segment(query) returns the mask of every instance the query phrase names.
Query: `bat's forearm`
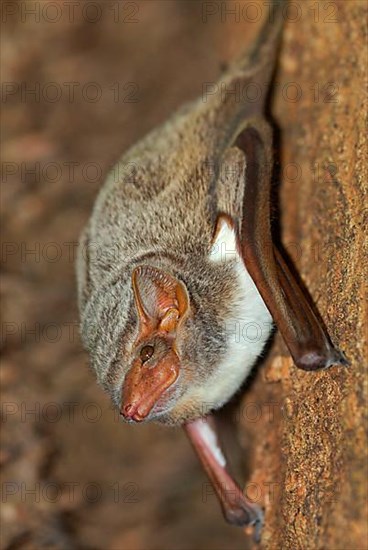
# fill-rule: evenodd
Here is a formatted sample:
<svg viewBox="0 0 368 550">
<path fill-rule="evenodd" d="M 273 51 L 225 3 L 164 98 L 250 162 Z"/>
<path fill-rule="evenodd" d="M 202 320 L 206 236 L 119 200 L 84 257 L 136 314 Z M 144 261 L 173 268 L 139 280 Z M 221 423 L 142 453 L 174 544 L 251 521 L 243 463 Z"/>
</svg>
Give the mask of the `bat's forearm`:
<svg viewBox="0 0 368 550">
<path fill-rule="evenodd" d="M 263 521 L 263 513 L 260 507 L 247 499 L 238 485 L 231 476 L 226 468 L 226 460 L 219 443 L 213 417 L 209 416 L 185 424 L 184 428 L 212 484 L 220 503 L 225 519 L 231 524 L 239 526 L 254 526 L 254 539 L 259 542 Z"/>
<path fill-rule="evenodd" d="M 247 160 L 245 178 L 246 182 L 243 201 L 243 213 L 240 231 L 240 245 L 244 262 L 286 343 L 296 365 L 303 370 L 313 370 L 326 368 L 334 364 L 347 365 L 347 361 L 342 353 L 334 347 L 307 294 L 290 270 L 282 256 L 272 244 L 270 216 L 270 191 L 272 156 L 269 132 L 260 123 L 259 127 L 246 127 L 236 140 L 236 144 L 243 152 Z"/>
</svg>

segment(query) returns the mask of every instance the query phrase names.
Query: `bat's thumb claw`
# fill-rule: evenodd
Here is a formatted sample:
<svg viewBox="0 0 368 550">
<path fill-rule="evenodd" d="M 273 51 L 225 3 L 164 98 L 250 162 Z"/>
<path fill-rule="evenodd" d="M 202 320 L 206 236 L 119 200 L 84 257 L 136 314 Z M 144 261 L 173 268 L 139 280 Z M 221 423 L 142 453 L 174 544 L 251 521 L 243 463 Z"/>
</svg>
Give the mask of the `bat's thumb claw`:
<svg viewBox="0 0 368 550">
<path fill-rule="evenodd" d="M 226 521 L 231 524 L 234 525 L 246 527 L 254 527 L 253 538 L 256 543 L 260 542 L 262 529 L 264 522 L 264 514 L 262 509 L 256 504 L 252 503 L 244 498 L 234 506 L 228 507 L 223 510 Z"/>
<path fill-rule="evenodd" d="M 264 521 L 264 518 L 262 510 L 260 510 L 261 513 L 261 517 L 255 521 L 254 526 L 253 539 L 255 543 L 260 543 L 261 539 L 261 535 Z"/>
<path fill-rule="evenodd" d="M 349 367 L 351 364 L 347 358 L 346 357 L 344 353 L 337 348 L 333 348 L 330 356 L 327 362 L 326 363 L 326 367 L 324 368 L 328 368 L 334 365 L 341 365 L 339 366 Z"/>
</svg>

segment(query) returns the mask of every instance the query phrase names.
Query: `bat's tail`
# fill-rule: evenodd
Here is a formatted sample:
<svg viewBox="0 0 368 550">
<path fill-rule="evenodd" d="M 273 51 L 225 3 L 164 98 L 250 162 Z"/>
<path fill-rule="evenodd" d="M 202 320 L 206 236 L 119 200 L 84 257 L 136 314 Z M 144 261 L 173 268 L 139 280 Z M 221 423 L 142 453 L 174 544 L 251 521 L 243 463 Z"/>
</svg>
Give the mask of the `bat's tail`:
<svg viewBox="0 0 368 550">
<path fill-rule="evenodd" d="M 248 51 L 245 56 L 245 62 L 251 66 L 262 65 L 262 60 L 273 60 L 277 52 L 277 48 L 280 40 L 284 17 L 283 18 L 284 9 L 287 3 L 287 0 L 273 0 L 269 13 L 265 16 L 265 20 L 256 40 Z"/>
<path fill-rule="evenodd" d="M 253 43 L 235 62 L 231 64 L 227 74 L 227 78 L 244 79 L 246 83 L 250 76 L 255 83 L 260 77 L 265 87 L 269 84 L 274 68 L 276 58 L 280 44 L 284 19 L 284 11 L 288 0 L 273 0 L 272 4 L 264 16 L 264 21 L 256 39 Z"/>
<path fill-rule="evenodd" d="M 263 25 L 256 40 L 245 53 L 232 63 L 216 84 L 208 83 L 203 84 L 202 107 L 206 113 L 207 123 L 210 118 L 215 133 L 226 141 L 243 120 L 257 118 L 263 115 L 269 87 L 274 72 L 276 60 L 281 40 L 284 16 L 284 9 L 288 0 L 274 0 L 270 9 L 265 13 Z"/>
</svg>

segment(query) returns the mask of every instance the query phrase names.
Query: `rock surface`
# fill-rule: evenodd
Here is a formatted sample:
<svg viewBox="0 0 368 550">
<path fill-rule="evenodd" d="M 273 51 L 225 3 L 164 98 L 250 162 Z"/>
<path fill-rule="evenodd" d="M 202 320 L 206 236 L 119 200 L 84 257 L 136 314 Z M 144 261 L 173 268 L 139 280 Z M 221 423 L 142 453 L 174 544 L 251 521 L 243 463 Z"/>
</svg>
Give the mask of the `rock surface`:
<svg viewBox="0 0 368 550">
<path fill-rule="evenodd" d="M 249 428 L 249 414 L 244 415 L 243 428 L 256 438 L 253 481 L 263 487 L 267 512 L 262 547 L 266 549 L 367 549 L 367 435 L 365 430 L 367 397 L 367 327 L 366 306 L 367 250 L 364 232 L 367 228 L 367 143 L 365 121 L 368 105 L 363 84 L 367 77 L 366 22 L 366 3 L 357 1 L 299 3 L 302 15 L 299 21 L 286 24 L 279 69 L 276 76 L 274 116 L 281 131 L 281 183 L 279 191 L 281 216 L 282 240 L 317 305 L 332 338 L 346 354 L 351 363 L 349 368 L 333 367 L 327 371 L 316 373 L 303 372 L 293 367 L 279 335 L 269 358 L 248 395 L 244 399 L 242 411 L 251 411 L 250 403 L 259 403 L 260 419 Z"/>
</svg>

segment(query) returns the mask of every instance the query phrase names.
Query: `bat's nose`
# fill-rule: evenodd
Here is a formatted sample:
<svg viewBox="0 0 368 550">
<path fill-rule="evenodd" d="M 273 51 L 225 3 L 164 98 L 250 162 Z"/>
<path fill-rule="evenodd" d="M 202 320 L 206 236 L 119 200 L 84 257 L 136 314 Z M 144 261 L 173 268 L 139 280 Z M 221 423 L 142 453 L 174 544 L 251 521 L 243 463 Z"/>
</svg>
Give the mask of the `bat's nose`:
<svg viewBox="0 0 368 550">
<path fill-rule="evenodd" d="M 148 415 L 143 415 L 138 412 L 137 407 L 130 403 L 122 407 L 120 411 L 121 416 L 122 416 L 127 420 L 132 420 L 136 422 L 140 422 L 144 420 L 144 418 Z"/>
</svg>

